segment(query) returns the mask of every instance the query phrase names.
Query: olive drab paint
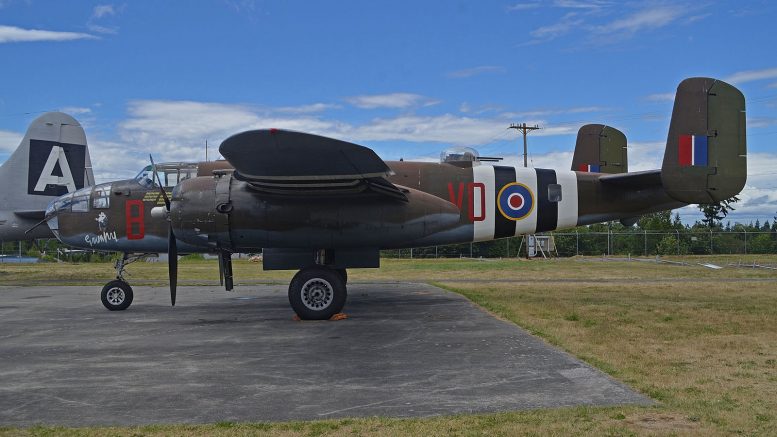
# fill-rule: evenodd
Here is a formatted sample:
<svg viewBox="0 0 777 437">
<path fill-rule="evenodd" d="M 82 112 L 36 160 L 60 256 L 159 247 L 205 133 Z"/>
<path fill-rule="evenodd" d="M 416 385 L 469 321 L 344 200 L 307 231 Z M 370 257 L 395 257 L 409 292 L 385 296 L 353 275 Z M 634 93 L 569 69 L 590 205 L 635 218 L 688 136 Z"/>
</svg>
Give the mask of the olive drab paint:
<svg viewBox="0 0 777 437">
<path fill-rule="evenodd" d="M 151 210 L 163 204 L 158 187 L 140 186 L 135 179 L 111 183 L 109 208 L 79 212 L 63 210 L 58 212 L 58 237 L 67 244 L 84 248 L 130 252 L 165 252 L 171 230 L 181 252 L 252 252 L 269 249 L 288 257 L 290 265 L 324 257 L 344 269 L 384 249 L 485 241 L 612 220 L 628 221 L 645 214 L 680 207 L 690 202 L 712 201 L 738 193 L 745 181 L 744 97 L 732 86 L 713 79 L 696 78 L 683 81 L 679 86 L 662 169 L 632 173 L 617 171 L 627 169 L 626 138 L 619 130 L 603 125 L 586 125 L 580 130 L 571 171 L 480 164 L 477 160 L 449 163 L 383 161 L 367 147 L 315 135 L 274 129 L 243 132 L 223 141 L 220 150 L 229 161 L 189 164 L 198 168 L 196 177 L 184 178 L 173 190 L 167 220 L 151 216 Z M 679 160 L 680 135 L 705 135 L 708 139 L 708 165 L 682 166 Z M 117 238 L 99 240 L 97 245 L 83 244 L 102 232 L 115 233 Z M 573 170 L 581 165 L 599 166 L 599 172 Z M 106 229 L 98 229 L 99 214 L 105 214 Z M 281 155 L 284 150 L 294 151 L 294 156 Z M 268 260 L 267 265 L 287 266 Z M 282 153 L 276 161 L 267 158 Z"/>
<path fill-rule="evenodd" d="M 178 253 L 217 252 L 221 279 L 227 291 L 233 288 L 231 254 L 263 251 L 263 269 L 299 269 L 289 287 L 289 303 L 302 319 L 327 319 L 341 310 L 346 300 L 347 269 L 379 267 L 381 250 L 484 241 L 614 220 L 631 223 L 644 214 L 728 198 L 741 190 L 746 180 L 744 96 L 732 86 L 713 79 L 695 78 L 683 81 L 678 88 L 662 169 L 627 173 L 626 138 L 621 132 L 603 125 L 586 125 L 580 130 L 571 171 L 482 164 L 473 149 L 443 155 L 441 162 L 385 162 L 367 147 L 316 135 L 275 129 L 245 131 L 224 140 L 219 149 L 226 161 L 149 166 L 134 179 L 103 184 L 69 193 L 53 202 L 46 211 L 49 227 L 64 244 L 90 249 L 125 252 L 116 266 L 118 279 L 105 285 L 100 299 L 109 310 L 126 310 L 132 299 L 132 289 L 121 277 L 129 253 L 168 252 L 171 304 L 176 302 Z M 65 175 L 56 175 L 50 164 L 52 182 L 61 183 Z M 154 181 L 173 181 L 169 187 L 156 187 Z M 105 296 L 126 296 L 116 303 Z M 48 155 L 60 163 L 60 151 Z M 146 174 L 164 172 L 149 180 Z"/>
</svg>

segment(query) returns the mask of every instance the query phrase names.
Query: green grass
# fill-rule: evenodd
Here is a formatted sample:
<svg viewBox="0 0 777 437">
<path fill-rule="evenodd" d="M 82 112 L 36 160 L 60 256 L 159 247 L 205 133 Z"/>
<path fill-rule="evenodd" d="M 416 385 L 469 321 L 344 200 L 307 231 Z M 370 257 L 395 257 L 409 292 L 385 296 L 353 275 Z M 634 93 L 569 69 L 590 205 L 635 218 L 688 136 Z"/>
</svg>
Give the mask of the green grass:
<svg viewBox="0 0 777 437">
<path fill-rule="evenodd" d="M 496 316 L 516 324 L 589 363 L 659 402 L 654 407 L 579 407 L 492 414 L 406 419 L 377 418 L 275 423 L 220 423 L 201 425 L 157 425 L 137 427 L 60 428 L 56 427 L 0 428 L 0 435 L 179 435 L 190 436 L 215 435 L 373 435 L 378 436 L 419 435 L 777 435 L 777 271 L 730 268 L 715 271 L 701 267 L 634 262 L 601 262 L 586 258 L 545 261 L 505 260 L 384 260 L 381 269 L 349 271 L 351 281 L 426 281 L 463 295 Z M 0 285 L 60 282 L 100 285 L 113 276 L 110 264 L 0 265 Z M 293 272 L 263 272 L 259 264 L 239 260 L 234 266 L 238 282 L 287 282 Z M 218 272 L 215 261 L 188 260 L 181 263 L 181 278 L 217 284 Z M 167 267 L 162 263 L 137 263 L 130 266 L 131 282 L 164 284 Z M 777 256 L 682 258 L 689 262 L 710 262 L 720 265 L 739 261 L 777 264 Z M 469 279 L 484 279 L 488 282 L 465 282 Z M 745 282 L 724 282 L 737 277 Z"/>
</svg>

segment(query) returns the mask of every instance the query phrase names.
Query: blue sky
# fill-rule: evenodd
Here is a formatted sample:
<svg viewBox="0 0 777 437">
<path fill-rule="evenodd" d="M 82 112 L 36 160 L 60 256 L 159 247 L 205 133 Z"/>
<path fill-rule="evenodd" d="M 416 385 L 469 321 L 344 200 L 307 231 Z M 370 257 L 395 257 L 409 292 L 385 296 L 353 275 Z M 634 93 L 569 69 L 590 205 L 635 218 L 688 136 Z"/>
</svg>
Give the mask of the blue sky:
<svg viewBox="0 0 777 437">
<path fill-rule="evenodd" d="M 748 100 L 749 181 L 733 219 L 744 221 L 774 217 L 777 207 L 777 35 L 774 28 L 777 4 L 767 1 L 620 2 L 601 0 L 513 1 L 331 1 L 250 1 L 104 2 L 0 0 L 0 162 L 15 148 L 27 125 L 40 111 L 67 111 L 85 125 L 98 182 L 133 176 L 152 152 L 157 160 L 203 160 L 205 139 L 215 148 L 228 135 L 251 128 L 275 127 L 309 131 L 352 141 L 374 148 L 384 159 L 434 159 L 449 144 L 474 146 L 484 155 L 505 157 L 508 163 L 517 163 L 519 138 L 509 123 L 537 123 L 544 128 L 530 136 L 530 156 L 533 166 L 568 169 L 578 126 L 590 122 L 605 123 L 623 130 L 629 139 L 631 170 L 659 168 L 671 112 L 673 90 L 685 76 L 710 76 L 736 83 Z M 693 220 L 693 208 L 681 210 L 685 220 Z"/>
</svg>

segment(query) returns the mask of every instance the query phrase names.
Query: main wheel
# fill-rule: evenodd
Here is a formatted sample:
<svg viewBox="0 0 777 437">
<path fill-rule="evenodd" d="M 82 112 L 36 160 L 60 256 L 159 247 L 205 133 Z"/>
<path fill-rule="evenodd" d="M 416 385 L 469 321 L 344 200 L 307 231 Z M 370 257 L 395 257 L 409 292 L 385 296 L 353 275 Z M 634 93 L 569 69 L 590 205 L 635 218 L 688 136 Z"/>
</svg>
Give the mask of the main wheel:
<svg viewBox="0 0 777 437">
<path fill-rule="evenodd" d="M 133 299 L 133 291 L 129 284 L 121 280 L 115 280 L 106 284 L 101 291 L 101 300 L 104 306 L 109 310 L 113 311 L 124 310 L 129 307 Z"/>
<path fill-rule="evenodd" d="M 336 269 L 335 271 L 340 275 L 343 281 L 343 283 L 347 285 L 348 281 L 348 277 L 347 270 L 345 269 Z"/>
<path fill-rule="evenodd" d="M 325 320 L 340 312 L 345 304 L 347 296 L 346 286 L 341 276 L 337 271 L 323 267 L 308 267 L 298 272 L 293 278 L 289 287 L 289 300 L 293 309 L 302 320 Z"/>
</svg>

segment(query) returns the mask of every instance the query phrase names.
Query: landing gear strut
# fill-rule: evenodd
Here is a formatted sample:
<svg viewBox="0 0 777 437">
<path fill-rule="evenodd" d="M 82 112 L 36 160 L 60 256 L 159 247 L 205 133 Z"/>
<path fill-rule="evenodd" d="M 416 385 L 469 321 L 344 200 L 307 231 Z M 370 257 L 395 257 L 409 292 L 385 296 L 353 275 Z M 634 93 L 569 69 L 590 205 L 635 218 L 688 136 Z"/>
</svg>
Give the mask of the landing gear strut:
<svg viewBox="0 0 777 437">
<path fill-rule="evenodd" d="M 340 312 L 345 304 L 347 295 L 345 270 L 340 271 L 321 266 L 312 266 L 301 270 L 293 278 L 290 284 L 288 294 L 290 303 L 293 309 L 301 319 L 310 320 L 325 320 Z"/>
</svg>

